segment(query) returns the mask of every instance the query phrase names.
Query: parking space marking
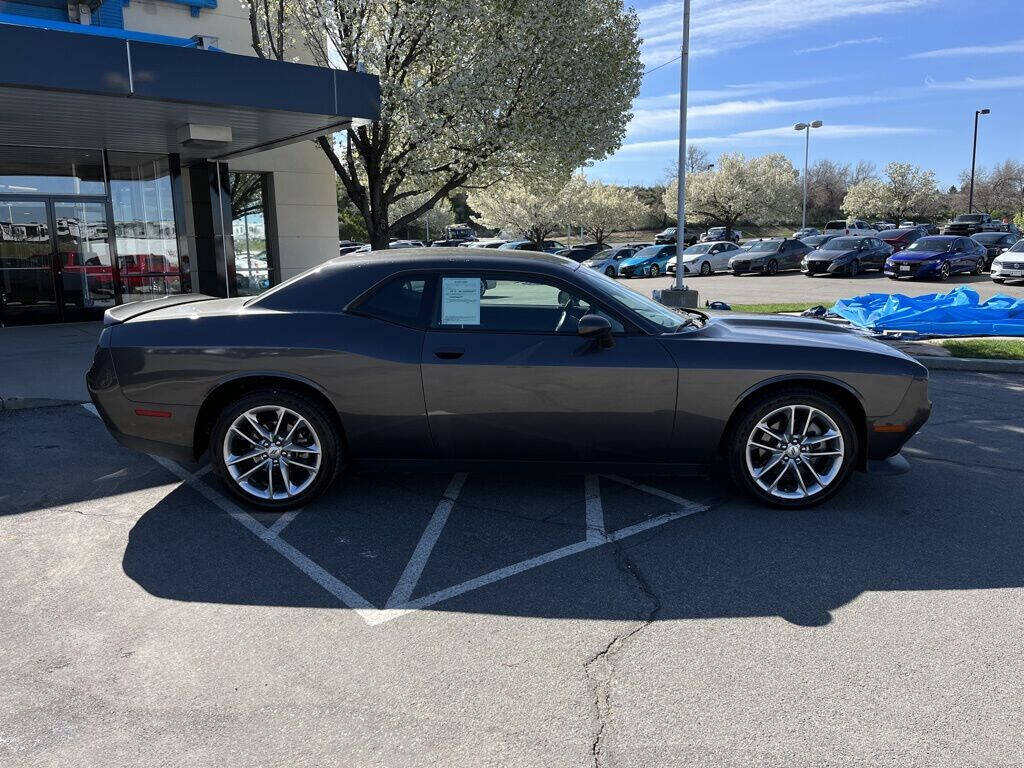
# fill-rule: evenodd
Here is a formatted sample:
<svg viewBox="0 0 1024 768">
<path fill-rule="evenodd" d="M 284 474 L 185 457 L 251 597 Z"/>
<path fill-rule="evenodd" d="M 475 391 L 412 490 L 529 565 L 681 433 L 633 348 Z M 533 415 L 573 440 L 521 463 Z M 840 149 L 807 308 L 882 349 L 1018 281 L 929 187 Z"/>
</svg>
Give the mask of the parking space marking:
<svg viewBox="0 0 1024 768">
<path fill-rule="evenodd" d="M 453 477 L 444 493 L 433 514 L 399 580 L 385 605 L 386 609 L 394 608 L 407 602 L 411 596 L 422 574 L 424 568 L 437 541 L 440 536 L 467 477 L 467 473 L 457 473 Z"/>
<path fill-rule="evenodd" d="M 602 542 L 606 540 L 607 534 L 605 528 L 605 524 L 602 501 L 600 491 L 599 478 L 595 475 L 585 475 L 584 482 L 587 534 L 587 541 Z"/>
<path fill-rule="evenodd" d="M 223 494 L 199 478 L 209 470 L 209 464 L 194 473 L 168 459 L 150 454 L 151 458 L 219 508 L 290 562 L 301 572 L 357 614 L 367 625 L 376 626 L 455 597 L 556 561 L 612 542 L 616 542 L 673 521 L 708 509 L 709 505 L 697 503 L 654 487 L 614 475 L 602 475 L 606 479 L 676 503 L 678 509 L 611 532 L 606 530 L 598 475 L 584 476 L 584 490 L 586 514 L 586 539 L 495 570 L 413 600 L 409 600 L 467 478 L 465 472 L 453 476 L 399 581 L 384 608 L 378 608 L 344 582 L 334 576 L 279 536 L 280 532 L 294 519 L 300 510 L 284 513 L 270 526 L 265 526 Z M 90 404 L 83 404 L 83 408 L 98 417 L 96 409 Z"/>
</svg>

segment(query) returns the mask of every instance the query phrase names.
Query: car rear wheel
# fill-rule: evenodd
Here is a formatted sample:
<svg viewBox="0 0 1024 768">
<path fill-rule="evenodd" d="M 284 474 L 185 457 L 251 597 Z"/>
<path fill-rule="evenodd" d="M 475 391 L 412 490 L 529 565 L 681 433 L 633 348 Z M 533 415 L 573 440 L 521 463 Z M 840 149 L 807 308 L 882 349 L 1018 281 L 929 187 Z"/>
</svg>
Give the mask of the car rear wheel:
<svg viewBox="0 0 1024 768">
<path fill-rule="evenodd" d="M 707 262 L 702 262 L 700 269 L 700 274 L 703 276 L 710 276 L 712 273 L 711 263 Z"/>
<path fill-rule="evenodd" d="M 993 278 L 993 282 L 997 284 L 1004 284 L 1006 280 L 998 278 Z"/>
<path fill-rule="evenodd" d="M 736 421 L 728 442 L 729 469 L 733 480 L 744 490 L 762 503 L 782 508 L 805 508 L 821 503 L 836 494 L 846 482 L 854 467 L 858 451 L 856 430 L 843 408 L 832 398 L 808 389 L 793 389 L 769 395 L 749 405 Z"/>
<path fill-rule="evenodd" d="M 341 440 L 335 424 L 317 403 L 298 393 L 276 390 L 261 390 L 243 396 L 229 404 L 221 413 L 212 430 L 209 452 L 211 464 L 234 496 L 249 505 L 269 510 L 282 511 L 303 505 L 323 493 L 336 478 L 341 458 Z"/>
<path fill-rule="evenodd" d="M 768 263 L 765 269 L 766 274 L 771 275 L 776 275 L 778 272 L 778 263 L 775 259 L 771 259 Z"/>
<path fill-rule="evenodd" d="M 849 277 L 856 277 L 860 270 L 860 264 L 859 260 L 854 259 L 849 266 Z"/>
<path fill-rule="evenodd" d="M 660 273 L 659 268 L 657 264 L 653 264 L 650 268 L 649 273 L 650 277 L 658 277 Z"/>
<path fill-rule="evenodd" d="M 982 275 L 985 265 L 985 258 L 980 258 L 976 263 L 974 268 L 971 273 L 973 275 L 978 276 Z"/>
<path fill-rule="evenodd" d="M 615 272 L 614 268 L 608 266 L 605 270 L 605 275 L 609 277 L 614 278 L 616 273 Z"/>
</svg>

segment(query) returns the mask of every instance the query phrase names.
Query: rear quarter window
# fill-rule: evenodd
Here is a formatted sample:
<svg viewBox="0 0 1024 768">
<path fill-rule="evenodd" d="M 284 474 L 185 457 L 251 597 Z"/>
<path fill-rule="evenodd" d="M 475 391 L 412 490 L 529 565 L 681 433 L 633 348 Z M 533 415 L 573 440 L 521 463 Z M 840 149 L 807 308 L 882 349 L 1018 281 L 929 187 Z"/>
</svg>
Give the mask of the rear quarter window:
<svg viewBox="0 0 1024 768">
<path fill-rule="evenodd" d="M 425 277 L 406 277 L 394 278 L 376 288 L 354 308 L 357 313 L 383 320 L 409 326 L 421 327 L 427 282 Z"/>
</svg>

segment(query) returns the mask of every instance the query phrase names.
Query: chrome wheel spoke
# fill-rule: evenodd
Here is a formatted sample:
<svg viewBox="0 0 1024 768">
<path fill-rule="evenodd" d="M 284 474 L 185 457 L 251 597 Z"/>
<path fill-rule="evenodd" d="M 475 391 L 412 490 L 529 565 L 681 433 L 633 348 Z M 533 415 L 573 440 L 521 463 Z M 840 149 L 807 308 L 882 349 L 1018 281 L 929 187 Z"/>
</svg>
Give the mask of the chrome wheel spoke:
<svg viewBox="0 0 1024 768">
<path fill-rule="evenodd" d="M 229 431 L 239 436 L 247 441 L 251 444 L 259 447 L 260 443 L 249 436 L 233 425 Z"/>
<path fill-rule="evenodd" d="M 810 471 L 819 485 L 823 485 L 821 476 L 819 475 L 810 462 L 803 458 L 802 462 L 806 468 Z"/>
<path fill-rule="evenodd" d="M 824 491 L 841 473 L 846 455 L 846 448 L 842 434 L 836 422 L 828 413 L 813 405 L 796 402 L 779 406 L 761 418 L 748 436 L 745 449 L 747 470 L 751 479 L 763 491 L 779 499 L 798 500 L 814 496 Z"/>
<path fill-rule="evenodd" d="M 761 449 L 772 453 L 776 453 L 780 450 L 776 447 L 773 447 L 762 444 L 752 440 L 748 442 L 748 446 Z"/>
<path fill-rule="evenodd" d="M 312 471 L 316 470 L 316 466 L 312 466 L 302 463 L 291 458 L 283 458 L 282 461 L 284 463 L 292 466 L 296 466 L 306 470 Z"/>
<path fill-rule="evenodd" d="M 248 410 L 238 416 L 229 428 L 223 440 L 222 453 L 224 465 L 231 480 L 247 495 L 260 500 L 278 501 L 301 494 L 318 478 L 323 458 L 323 451 L 319 436 L 305 416 L 284 406 L 269 403 Z M 253 466 L 247 466 L 246 461 L 254 462 Z"/>
<path fill-rule="evenodd" d="M 830 430 L 825 433 L 818 435 L 807 436 L 801 441 L 804 446 L 819 444 L 826 441 L 840 437 L 838 430 Z"/>
<path fill-rule="evenodd" d="M 755 429 L 755 432 L 759 430 L 770 436 L 773 439 L 780 442 L 784 441 L 783 437 L 775 432 L 768 428 L 764 420 L 761 421 Z"/>
<path fill-rule="evenodd" d="M 236 479 L 239 482 L 246 480 L 258 470 L 262 468 L 266 468 L 269 464 L 271 460 L 266 460 L 259 463 L 245 472 L 239 475 Z"/>
<path fill-rule="evenodd" d="M 297 453 L 320 454 L 319 447 L 314 445 L 310 446 L 306 446 L 292 443 L 287 443 L 283 446 L 283 450 L 292 453 Z"/>
<path fill-rule="evenodd" d="M 293 495 L 291 482 L 287 466 L 289 462 L 282 460 L 279 465 L 286 495 L 290 496 Z"/>
<path fill-rule="evenodd" d="M 838 451 L 827 451 L 825 452 L 806 452 L 802 455 L 806 458 L 813 458 L 831 456 L 843 456 L 842 452 Z"/>
<path fill-rule="evenodd" d="M 276 439 L 282 424 L 286 410 L 282 407 L 277 409 L 278 413 L 277 420 L 275 424 L 274 428 L 271 434 L 271 437 Z"/>
<path fill-rule="evenodd" d="M 230 457 L 225 460 L 226 465 L 233 466 L 244 461 L 259 458 L 265 455 L 262 448 L 259 448 L 246 454 Z"/>
<path fill-rule="evenodd" d="M 259 423 L 254 414 L 253 411 L 249 411 L 244 414 L 244 417 L 262 439 L 269 440 L 273 437 L 268 430 Z"/>
<path fill-rule="evenodd" d="M 763 466 L 756 470 L 755 478 L 759 478 L 778 464 L 782 459 L 784 454 L 781 452 L 776 452 L 770 460 Z"/>
</svg>

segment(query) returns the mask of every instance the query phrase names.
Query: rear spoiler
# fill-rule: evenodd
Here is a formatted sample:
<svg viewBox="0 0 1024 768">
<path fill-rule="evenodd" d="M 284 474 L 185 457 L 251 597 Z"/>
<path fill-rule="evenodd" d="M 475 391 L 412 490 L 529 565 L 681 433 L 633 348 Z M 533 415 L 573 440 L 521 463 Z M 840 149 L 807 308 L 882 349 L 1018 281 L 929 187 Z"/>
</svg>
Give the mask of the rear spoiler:
<svg viewBox="0 0 1024 768">
<path fill-rule="evenodd" d="M 218 298 L 201 294 L 181 294 L 152 300 L 129 303 L 107 309 L 103 320 L 104 326 L 110 326 L 122 323 L 148 313 L 169 307 L 211 300 Z"/>
</svg>

